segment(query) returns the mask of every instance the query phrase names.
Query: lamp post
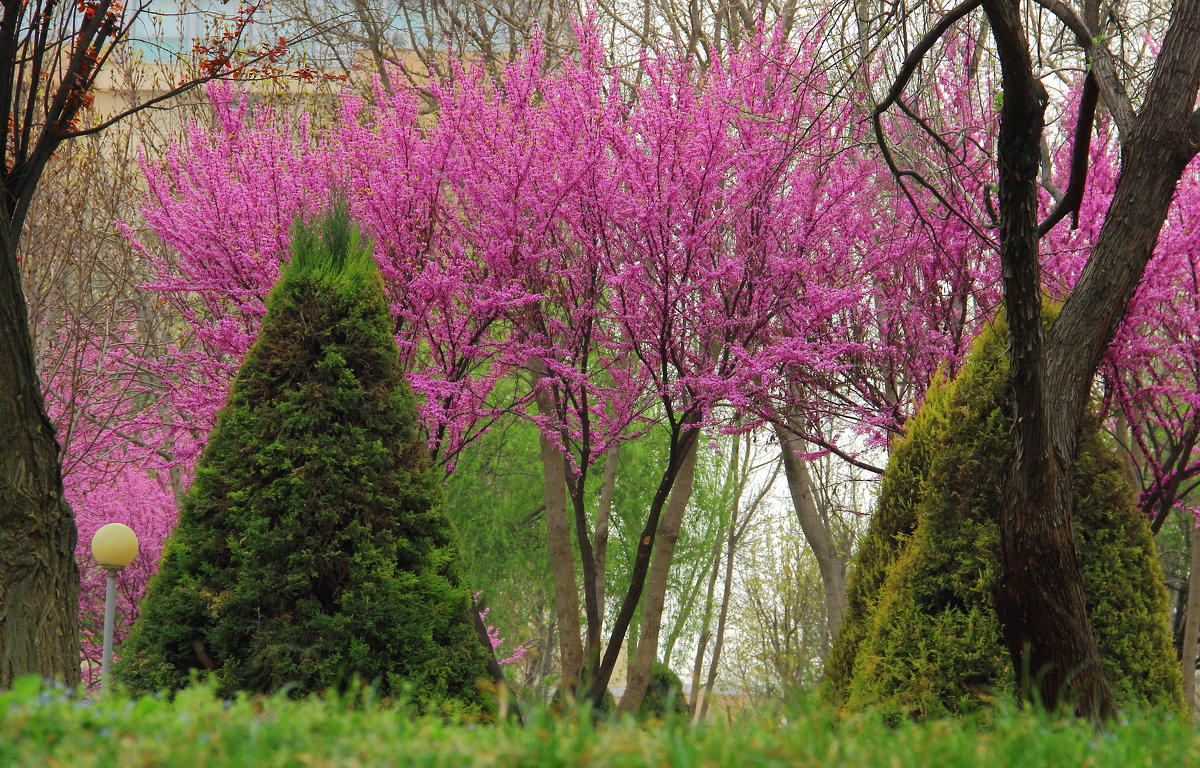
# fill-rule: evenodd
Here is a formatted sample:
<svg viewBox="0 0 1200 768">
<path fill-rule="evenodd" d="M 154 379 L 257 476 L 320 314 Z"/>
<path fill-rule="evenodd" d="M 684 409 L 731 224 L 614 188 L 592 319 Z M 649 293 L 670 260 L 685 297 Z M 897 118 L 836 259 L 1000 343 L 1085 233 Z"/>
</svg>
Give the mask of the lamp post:
<svg viewBox="0 0 1200 768">
<path fill-rule="evenodd" d="M 101 691 L 107 690 L 109 669 L 111 664 L 116 591 L 116 572 L 130 563 L 138 555 L 138 538 L 132 529 L 122 523 L 109 523 L 97 530 L 92 539 L 91 544 L 92 553 L 98 564 L 105 568 L 107 573 L 102 660 L 101 669 Z"/>
</svg>

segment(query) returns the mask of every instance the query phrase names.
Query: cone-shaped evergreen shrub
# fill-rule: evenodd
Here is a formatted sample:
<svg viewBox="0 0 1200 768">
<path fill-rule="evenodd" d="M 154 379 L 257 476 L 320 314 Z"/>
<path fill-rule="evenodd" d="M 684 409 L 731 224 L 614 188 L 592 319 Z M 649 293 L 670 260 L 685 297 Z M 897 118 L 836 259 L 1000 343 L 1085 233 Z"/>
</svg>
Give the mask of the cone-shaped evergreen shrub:
<svg viewBox="0 0 1200 768">
<path fill-rule="evenodd" d="M 135 690 L 177 689 L 187 683 L 192 670 L 211 670 L 222 691 L 269 692 L 291 685 L 297 694 L 339 686 L 356 678 L 377 683 L 383 696 L 408 691 L 425 708 L 450 699 L 479 706 L 476 680 L 486 675 L 484 650 L 470 620 L 468 592 L 459 580 L 456 543 L 442 508 L 442 486 L 416 429 L 413 398 L 399 367 L 383 285 L 374 261 L 342 204 L 316 228 L 296 224 L 290 261 L 269 296 L 261 335 L 246 356 L 198 466 L 196 476 L 129 639 L 122 645 L 117 677 Z"/>
<path fill-rule="evenodd" d="M 1011 695 L 1017 679 L 1002 641 L 992 596 L 999 554 L 998 508 L 1005 463 L 1011 449 L 1006 393 L 1008 371 L 1003 332 L 992 328 L 980 337 L 956 380 L 933 387 L 886 471 L 876 517 L 857 559 L 850 587 L 850 614 L 832 652 L 826 691 L 838 704 L 852 711 L 876 706 L 893 715 L 920 717 L 976 710 L 990 695 Z M 1118 459 L 1093 420 L 1084 425 L 1074 483 L 1076 541 L 1091 620 L 1107 676 L 1120 704 L 1181 706 L 1181 679 L 1169 641 L 1165 588 L 1147 525 L 1137 512 Z"/>
<path fill-rule="evenodd" d="M 924 407 L 908 421 L 904 438 L 898 442 L 892 453 L 888 470 L 882 478 L 877 506 L 858 548 L 847 583 L 847 609 L 841 630 L 832 646 L 827 662 L 822 688 L 826 698 L 840 707 L 844 704 L 859 647 L 870 626 L 870 620 L 890 566 L 901 552 L 916 526 L 917 516 L 916 507 L 923 494 L 933 457 L 943 443 L 947 429 L 945 408 L 932 405 L 945 400 L 948 394 L 947 388 L 936 383 L 926 392 Z"/>
</svg>

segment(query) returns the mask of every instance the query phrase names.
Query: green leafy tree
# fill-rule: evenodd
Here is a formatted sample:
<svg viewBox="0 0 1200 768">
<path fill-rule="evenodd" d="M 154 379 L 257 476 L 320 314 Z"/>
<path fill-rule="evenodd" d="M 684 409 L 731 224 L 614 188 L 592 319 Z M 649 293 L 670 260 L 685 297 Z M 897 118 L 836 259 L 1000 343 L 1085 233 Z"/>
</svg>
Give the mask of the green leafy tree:
<svg viewBox="0 0 1200 768">
<path fill-rule="evenodd" d="M 296 224 L 290 261 L 269 297 L 261 335 L 244 360 L 196 472 L 196 477 L 122 655 L 117 676 L 135 690 L 177 689 L 187 683 L 193 669 L 210 669 L 223 692 L 269 692 L 291 685 L 297 694 L 340 686 L 356 677 L 377 683 L 385 696 L 408 691 L 426 709 L 451 698 L 478 707 L 477 680 L 485 676 L 485 653 L 471 620 L 468 591 L 460 581 L 456 540 L 443 510 L 441 481 L 417 432 L 411 393 L 399 368 L 386 297 L 371 252 L 341 204 L 316 228 Z"/>
<path fill-rule="evenodd" d="M 722 663 L 723 671 L 732 687 L 758 699 L 788 699 L 814 691 L 822 675 L 822 655 L 826 641 L 827 619 L 823 587 L 818 564 L 794 516 L 784 514 L 774 519 L 768 517 L 747 533 L 737 587 L 731 603 L 731 624 L 738 629 L 727 638 Z"/>
<path fill-rule="evenodd" d="M 995 695 L 1012 691 L 1017 683 L 1004 646 L 994 600 L 999 563 L 998 507 L 1005 463 L 1010 451 L 1006 335 L 994 328 L 982 334 L 957 380 L 934 386 L 886 472 L 878 511 L 857 560 L 850 590 L 850 614 L 834 648 L 827 686 L 832 698 L 851 711 L 876 706 L 894 714 L 921 717 L 970 711 Z M 1165 591 L 1148 527 L 1137 511 L 1119 460 L 1092 419 L 1084 424 L 1074 478 L 1076 542 L 1090 619 L 1104 671 L 1119 704 L 1181 706 L 1181 683 L 1170 644 Z M 1044 670 L 1028 670 L 1035 681 Z"/>
<path fill-rule="evenodd" d="M 496 650 L 497 656 L 508 657 L 522 647 L 528 651 L 518 662 L 505 667 L 506 676 L 524 701 L 540 700 L 552 665 L 555 646 L 553 603 L 546 546 L 538 427 L 523 418 L 502 420 L 463 449 L 447 482 L 447 512 L 460 538 L 466 583 L 483 590 L 480 601 L 490 609 L 486 623 L 496 626 L 506 642 Z M 504 396 L 515 397 L 511 391 L 515 384 L 506 380 L 497 386 Z"/>
</svg>

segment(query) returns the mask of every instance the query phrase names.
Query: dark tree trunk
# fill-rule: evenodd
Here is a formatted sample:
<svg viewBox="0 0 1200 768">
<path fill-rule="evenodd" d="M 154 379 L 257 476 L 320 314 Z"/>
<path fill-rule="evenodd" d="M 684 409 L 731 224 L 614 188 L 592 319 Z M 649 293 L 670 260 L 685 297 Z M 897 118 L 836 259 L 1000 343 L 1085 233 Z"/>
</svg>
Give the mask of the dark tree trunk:
<svg viewBox="0 0 1200 768">
<path fill-rule="evenodd" d="M 1054 707 L 1066 696 L 1084 711 L 1111 715 L 1112 696 L 1105 679 L 1090 624 L 1074 544 L 1071 514 L 1071 477 L 1074 460 L 1075 435 L 1060 446 L 1050 435 L 1038 251 L 1037 184 L 1047 94 L 1034 75 L 1017 5 L 1003 0 L 984 2 L 997 39 L 1003 71 L 1003 101 L 998 142 L 1000 224 L 1006 309 L 1009 328 L 1014 447 L 1004 482 L 1000 519 L 1001 539 L 1001 569 L 996 588 L 997 609 L 1011 659 L 1024 684 L 1031 690 L 1035 684 L 1045 705 Z"/>
<path fill-rule="evenodd" d="M 997 609 L 1013 664 L 1033 684 L 1046 707 L 1069 703 L 1080 713 L 1107 719 L 1115 710 L 1090 626 L 1074 547 L 1071 486 L 1079 427 L 1097 368 L 1150 257 L 1180 174 L 1195 151 L 1196 117 L 1192 115 L 1200 73 L 1200 0 L 1179 1 L 1140 114 L 1131 118 L 1132 134 L 1125 136 L 1121 177 L 1092 257 L 1051 330 L 1042 330 L 1036 186 L 1046 93 L 1034 76 L 1017 0 L 984 0 L 1003 70 L 1003 101 L 998 147 L 1001 252 L 1009 328 L 1014 448 L 1005 479 L 1000 520 L 1002 558 L 996 590 Z"/>
<path fill-rule="evenodd" d="M 620 699 L 618 713 L 636 714 L 646 694 L 652 664 L 658 659 L 659 642 L 669 574 L 681 527 L 682 520 L 692 493 L 697 456 L 697 438 L 689 442 L 674 480 L 668 501 L 657 530 L 654 548 L 646 581 L 641 629 L 637 650 L 631 657 L 625 692 Z"/>
<path fill-rule="evenodd" d="M 0 226 L 0 688 L 7 688 L 17 675 L 32 673 L 74 685 L 81 679 L 77 619 L 80 577 L 74 556 L 77 535 L 73 515 L 64 498 L 58 445 L 44 407 L 34 360 L 15 248 L 5 215 Z"/>
<path fill-rule="evenodd" d="M 625 641 L 644 591 L 663 511 L 685 458 L 700 431 L 691 426 L 695 415 L 686 416 L 682 425 L 676 425 L 672 434 L 667 464 L 651 502 L 649 513 L 635 552 L 630 581 L 609 637 L 608 644 L 594 676 L 589 682 L 587 693 L 594 706 L 600 706 L 617 661 L 621 646 Z M 631 659 L 636 653 L 636 644 L 630 639 L 628 649 Z"/>
<path fill-rule="evenodd" d="M 7 687 L 15 675 L 31 672 L 73 684 L 80 680 L 77 626 L 79 571 L 73 556 L 77 535 L 72 512 L 64 499 L 59 448 L 43 402 L 33 354 L 16 253 L 23 226 L 44 170 L 63 140 L 99 133 L 122 118 L 183 93 L 206 81 L 236 74 L 244 64 L 231 65 L 187 81 L 116 116 L 80 130 L 75 124 L 109 55 L 131 29 L 130 23 L 142 10 L 133 10 L 122 23 L 110 24 L 115 2 L 104 0 L 95 5 L 58 6 L 52 22 L 45 23 L 53 3 L 36 4 L 5 0 L 0 20 L 0 101 L 5 111 L 0 120 L 0 346 L 0 688 Z M 77 189 L 80 195 L 97 194 L 97 189 Z M 236 32 L 252 20 L 248 17 L 240 20 Z"/>
</svg>

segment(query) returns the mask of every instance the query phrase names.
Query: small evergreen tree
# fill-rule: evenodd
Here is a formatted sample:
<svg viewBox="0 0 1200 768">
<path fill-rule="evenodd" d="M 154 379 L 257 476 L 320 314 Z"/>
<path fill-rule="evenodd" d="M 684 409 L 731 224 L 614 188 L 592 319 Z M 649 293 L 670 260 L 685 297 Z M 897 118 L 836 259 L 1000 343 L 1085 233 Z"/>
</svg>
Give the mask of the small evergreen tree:
<svg viewBox="0 0 1200 768">
<path fill-rule="evenodd" d="M 669 714 L 691 716 L 692 712 L 680 678 L 671 668 L 661 662 L 655 661 L 651 666 L 646 693 L 637 713 L 637 719 L 642 720 L 665 717 Z"/>
<path fill-rule="evenodd" d="M 999 563 L 998 505 L 1005 463 L 1010 449 L 1006 395 L 1008 373 L 1002 328 L 982 333 L 957 379 L 933 386 L 903 443 L 897 447 L 885 476 L 876 518 L 857 558 L 850 593 L 851 612 L 833 650 L 825 692 L 838 704 L 853 711 L 875 706 L 895 715 L 922 717 L 973 710 L 992 695 L 1012 693 L 1017 679 L 1003 644 L 992 597 Z M 1094 418 L 1083 429 L 1074 481 L 1076 545 L 1085 584 L 1090 618 L 1108 679 L 1120 704 L 1181 706 L 1181 680 L 1169 641 L 1165 589 L 1146 522 L 1138 515 L 1115 453 L 1102 438 Z"/>
<path fill-rule="evenodd" d="M 270 692 L 289 685 L 298 694 L 339 686 L 355 678 L 376 683 L 385 697 L 408 690 L 425 708 L 451 698 L 478 707 L 477 679 L 485 676 L 485 652 L 472 624 L 467 590 L 460 582 L 456 544 L 442 507 L 442 486 L 415 426 L 415 407 L 399 365 L 383 284 L 367 244 L 340 203 L 318 228 L 295 225 L 291 259 L 270 295 L 260 336 L 245 358 L 197 468 L 195 480 L 117 666 L 117 676 L 134 690 L 176 689 L 186 684 L 193 670 L 211 670 L 222 692 Z"/>
</svg>

